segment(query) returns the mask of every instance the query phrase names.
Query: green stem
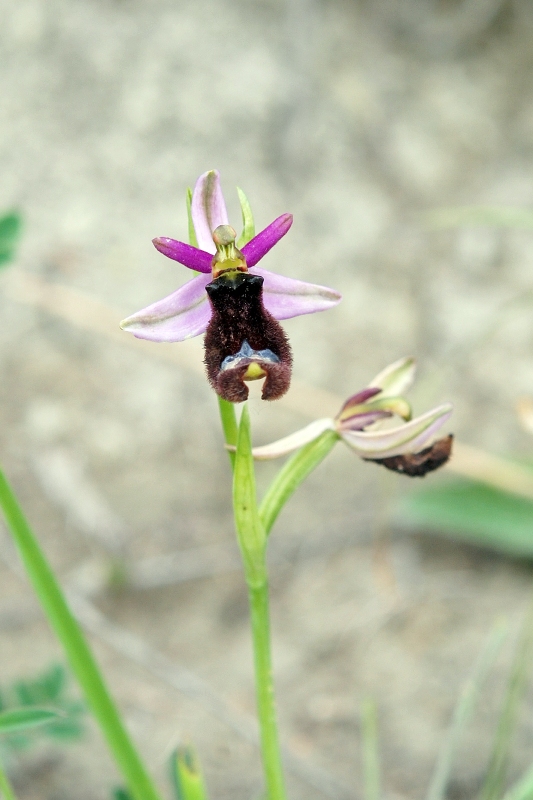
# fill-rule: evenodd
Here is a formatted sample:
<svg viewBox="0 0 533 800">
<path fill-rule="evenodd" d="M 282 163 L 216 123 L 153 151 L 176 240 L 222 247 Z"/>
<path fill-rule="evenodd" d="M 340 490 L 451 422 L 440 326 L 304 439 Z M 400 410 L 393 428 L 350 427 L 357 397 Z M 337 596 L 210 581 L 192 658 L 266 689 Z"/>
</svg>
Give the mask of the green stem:
<svg viewBox="0 0 533 800">
<path fill-rule="evenodd" d="M 272 673 L 266 552 L 266 534 L 258 514 L 254 463 L 252 453 L 249 414 L 246 405 L 242 413 L 238 433 L 234 469 L 233 504 L 237 536 L 242 555 L 246 580 L 249 592 L 252 634 L 254 653 L 256 691 L 260 728 L 262 757 L 268 800 L 286 800 L 277 727 Z"/>
<path fill-rule="evenodd" d="M 27 573 L 47 617 L 64 649 L 74 673 L 99 724 L 117 764 L 122 773 L 135 800 L 160 800 L 159 795 L 138 754 L 125 728 L 120 715 L 110 695 L 84 634 L 69 608 L 54 574 L 43 553 L 4 475 L 0 470 L 0 503 Z"/>
<path fill-rule="evenodd" d="M 2 766 L 0 766 L 0 797 L 4 800 L 16 800 L 16 796 L 4 770 Z"/>
<path fill-rule="evenodd" d="M 235 447 L 237 443 L 238 427 L 236 419 L 235 408 L 234 404 L 229 402 L 218 396 L 219 408 L 220 415 L 225 441 L 226 444 Z M 235 462 L 235 452 L 228 451 L 229 458 L 233 470 Z"/>
<path fill-rule="evenodd" d="M 262 757 L 268 796 L 269 800 L 285 800 L 286 796 L 277 725 L 271 658 L 268 582 L 258 586 L 249 586 L 249 594 L 254 654 L 257 704 L 260 726 Z"/>
</svg>

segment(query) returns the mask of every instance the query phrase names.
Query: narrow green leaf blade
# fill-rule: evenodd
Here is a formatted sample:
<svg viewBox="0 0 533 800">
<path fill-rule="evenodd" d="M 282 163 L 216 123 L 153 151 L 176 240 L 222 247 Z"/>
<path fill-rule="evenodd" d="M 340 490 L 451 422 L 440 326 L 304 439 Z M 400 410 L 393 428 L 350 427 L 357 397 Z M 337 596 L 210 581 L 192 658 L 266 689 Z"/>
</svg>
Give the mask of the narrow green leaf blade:
<svg viewBox="0 0 533 800">
<path fill-rule="evenodd" d="M 266 493 L 260 505 L 259 514 L 267 536 L 282 508 L 298 487 L 305 479 L 321 462 L 327 456 L 339 439 L 338 433 L 331 430 L 327 430 L 299 450 L 290 457 L 277 474 Z"/>
<path fill-rule="evenodd" d="M 237 247 L 240 249 L 252 239 L 255 235 L 255 224 L 251 206 L 243 190 L 237 187 L 237 191 L 241 208 L 243 227 L 242 233 L 237 242 Z"/>
<path fill-rule="evenodd" d="M 400 520 L 408 524 L 421 526 L 472 544 L 491 548 L 508 554 L 531 558 L 533 554 L 533 501 L 513 495 L 486 485 L 465 479 L 448 481 L 416 491 L 401 499 L 398 511 Z"/>
<path fill-rule="evenodd" d="M 207 800 L 207 793 L 198 757 L 194 748 L 189 745 L 178 748 L 171 757 L 171 776 L 176 800 Z"/>
<path fill-rule="evenodd" d="M 436 764 L 427 795 L 427 800 L 443 800 L 456 753 L 464 730 L 471 717 L 477 703 L 482 686 L 496 658 L 507 635 L 507 626 L 503 621 L 498 621 L 492 631 L 485 647 L 478 658 L 471 675 L 464 687 L 455 709 L 450 727 Z"/>
<path fill-rule="evenodd" d="M 24 707 L 22 708 L 5 711 L 0 714 L 0 734 L 7 734 L 45 725 L 53 721 L 62 716 L 61 712 L 56 710 L 34 707 Z"/>
<path fill-rule="evenodd" d="M 13 259 L 22 228 L 22 219 L 20 214 L 15 211 L 11 211 L 0 217 L 0 266 L 4 265 Z"/>
<path fill-rule="evenodd" d="M 81 686 L 128 786 L 136 800 L 160 800 L 159 794 L 146 770 L 128 733 L 116 706 L 110 695 L 91 650 L 80 626 L 71 611 L 52 570 L 41 549 L 4 474 L 0 471 L 0 506 L 27 573 L 47 617 L 65 651 L 73 671 Z"/>
</svg>

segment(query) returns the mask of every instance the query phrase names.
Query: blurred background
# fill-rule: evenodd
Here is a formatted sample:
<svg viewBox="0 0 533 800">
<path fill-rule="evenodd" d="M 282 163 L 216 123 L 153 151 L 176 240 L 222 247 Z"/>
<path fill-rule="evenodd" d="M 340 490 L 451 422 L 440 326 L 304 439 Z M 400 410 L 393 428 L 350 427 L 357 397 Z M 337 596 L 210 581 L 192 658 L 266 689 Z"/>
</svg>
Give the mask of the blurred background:
<svg viewBox="0 0 533 800">
<path fill-rule="evenodd" d="M 187 237 L 185 191 L 205 169 L 219 168 L 231 219 L 238 228 L 237 184 L 248 194 L 259 230 L 284 211 L 295 214 L 293 230 L 265 260 L 265 267 L 341 290 L 345 299 L 334 311 L 285 322 L 294 350 L 295 387 L 284 401 L 270 405 L 251 400 L 255 441 L 261 444 L 336 410 L 339 403 L 399 356 L 416 355 L 420 377 L 412 396 L 416 412 L 447 399 L 455 403 L 453 429 L 460 443 L 504 456 L 531 458 L 533 439 L 518 422 L 516 399 L 533 393 L 533 230 L 529 216 L 523 224 L 458 225 L 446 210 L 467 206 L 529 210 L 533 205 L 533 8 L 529 0 L 220 0 L 214 3 L 164 0 L 4 0 L 0 8 L 0 209 L 19 208 L 25 224 L 15 261 L 0 275 L 0 458 L 48 554 L 70 593 L 137 742 L 163 787 L 168 755 L 179 742 L 192 741 L 200 752 L 212 798 L 238 800 L 260 796 L 261 774 L 253 730 L 254 699 L 245 588 L 239 569 L 229 504 L 230 478 L 213 395 L 203 375 L 201 341 L 172 345 L 145 344 L 118 330 L 119 319 L 173 291 L 190 277 L 184 269 L 155 252 L 153 236 Z M 369 694 L 377 701 L 384 790 L 389 798 L 419 797 L 425 790 L 455 702 L 498 614 L 507 615 L 512 645 L 530 595 L 531 560 L 508 557 L 396 521 L 395 506 L 413 488 L 408 479 L 387 474 L 340 446 L 289 503 L 272 536 L 272 602 L 275 672 L 292 799 L 361 797 L 361 702 Z M 8 756 L 19 800 L 104 800 L 119 780 L 95 727 L 89 722 L 84 738 L 65 749 L 46 742 Z M 0 686 L 41 672 L 63 657 L 19 569 L 6 529 L 0 526 Z M 472 797 L 486 767 L 512 652 L 503 648 L 478 712 L 465 735 L 449 796 Z M 533 695 L 527 694 L 508 773 L 515 778 L 531 761 Z M 261 488 L 276 467 L 259 466 Z M 448 479 L 439 473 L 424 480 L 436 486 Z"/>
</svg>

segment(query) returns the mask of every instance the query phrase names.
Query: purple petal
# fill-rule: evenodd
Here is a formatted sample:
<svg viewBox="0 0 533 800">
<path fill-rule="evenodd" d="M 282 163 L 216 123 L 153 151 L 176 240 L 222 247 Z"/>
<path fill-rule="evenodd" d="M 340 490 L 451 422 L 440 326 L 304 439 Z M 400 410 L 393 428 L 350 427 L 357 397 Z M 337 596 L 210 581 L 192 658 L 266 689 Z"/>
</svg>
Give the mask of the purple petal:
<svg viewBox="0 0 533 800">
<path fill-rule="evenodd" d="M 340 434 L 346 443 L 362 457 L 368 459 L 380 459 L 410 453 L 417 453 L 427 445 L 436 433 L 449 418 L 452 412 L 452 404 L 446 403 L 416 418 L 409 422 L 396 427 L 377 431 L 363 431 L 339 430 Z"/>
<path fill-rule="evenodd" d="M 191 269 L 204 273 L 211 273 L 212 255 L 209 253 L 182 242 L 166 237 L 159 237 L 152 240 L 153 243 L 157 250 L 170 258 Z"/>
<path fill-rule="evenodd" d="M 293 216 L 287 213 L 282 215 L 275 220 L 246 244 L 242 247 L 242 252 L 246 259 L 248 267 L 252 267 L 260 261 L 266 254 L 288 231 L 292 225 Z"/>
<path fill-rule="evenodd" d="M 203 250 L 213 254 L 217 251 L 212 238 L 212 232 L 220 225 L 228 225 L 228 217 L 225 203 L 220 184 L 219 172 L 214 169 L 201 175 L 197 181 L 193 193 L 191 207 L 191 213 L 199 247 Z"/>
<path fill-rule="evenodd" d="M 341 294 L 329 288 L 285 277 L 260 268 L 254 268 L 253 273 L 261 275 L 264 279 L 263 292 L 263 300 L 265 308 L 277 319 L 282 320 L 302 315 L 326 310 L 336 305 L 341 299 Z"/>
<path fill-rule="evenodd" d="M 121 324 L 122 329 L 132 333 L 138 338 L 161 342 L 176 342 L 197 336 L 205 332 L 211 315 L 211 309 L 205 289 L 206 285 L 211 281 L 211 276 L 200 275 L 192 279 L 179 289 L 165 298 L 156 302 L 125 319 Z"/>
<path fill-rule="evenodd" d="M 350 408 L 364 403 L 368 400 L 381 392 L 381 388 L 368 387 L 351 396 L 343 405 L 337 417 L 341 417 L 344 412 L 348 412 Z"/>
</svg>

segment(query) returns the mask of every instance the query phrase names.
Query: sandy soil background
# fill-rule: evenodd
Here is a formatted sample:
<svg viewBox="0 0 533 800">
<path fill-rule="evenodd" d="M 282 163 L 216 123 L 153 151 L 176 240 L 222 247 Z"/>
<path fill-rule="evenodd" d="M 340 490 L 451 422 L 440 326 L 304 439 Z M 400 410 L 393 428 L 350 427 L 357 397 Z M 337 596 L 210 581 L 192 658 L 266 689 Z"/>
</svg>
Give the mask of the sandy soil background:
<svg viewBox="0 0 533 800">
<path fill-rule="evenodd" d="M 265 442 L 328 412 L 393 359 L 416 354 L 422 379 L 413 395 L 416 410 L 448 398 L 456 404 L 453 429 L 460 440 L 498 452 L 531 453 L 531 443 L 516 422 L 515 398 L 533 392 L 531 291 L 533 263 L 532 233 L 486 229 L 437 231 L 426 226 L 426 213 L 438 207 L 476 204 L 527 207 L 533 205 L 533 11 L 527 0 L 419 1 L 277 0 L 199 2 L 160 0 L 4 0 L 0 7 L 0 208 L 20 207 L 26 224 L 16 263 L 0 277 L 0 456 L 52 562 L 69 589 L 133 734 L 162 786 L 166 783 L 166 758 L 177 743 L 191 739 L 199 749 L 212 798 L 238 800 L 260 796 L 261 776 L 252 720 L 254 703 L 246 601 L 228 504 L 230 478 L 217 421 L 216 402 L 201 372 L 201 343 L 147 346 L 117 331 L 118 319 L 170 292 L 187 279 L 186 271 L 152 250 L 154 235 L 186 237 L 184 191 L 206 168 L 220 169 L 232 218 L 238 220 L 235 184 L 246 190 L 261 228 L 286 210 L 295 214 L 294 230 L 265 261 L 265 266 L 342 290 L 344 301 L 335 311 L 286 322 L 295 354 L 295 390 L 280 404 L 251 403 L 256 442 Z M 455 700 L 498 615 L 507 615 L 511 633 L 459 755 L 450 796 L 473 796 L 486 766 L 513 645 L 530 594 L 531 566 L 404 529 L 396 529 L 385 561 L 376 561 L 373 543 L 391 496 L 410 490 L 409 481 L 383 475 L 339 446 L 288 505 L 272 537 L 272 606 L 276 681 L 292 799 L 361 797 L 361 700 L 369 693 L 378 703 L 385 793 L 389 798 L 419 798 L 425 791 Z M 19 800 L 104 800 L 118 778 L 96 729 L 91 725 L 83 742 L 62 750 L 44 746 L 13 765 Z M 21 575 L 5 530 L 0 528 L 0 683 L 42 670 L 62 656 Z M 513 754 L 512 778 L 533 761 L 532 696 L 527 697 Z M 130 579 L 119 591 L 107 579 L 116 560 L 127 563 Z M 263 467 L 259 479 L 263 487 L 273 469 Z"/>
</svg>

